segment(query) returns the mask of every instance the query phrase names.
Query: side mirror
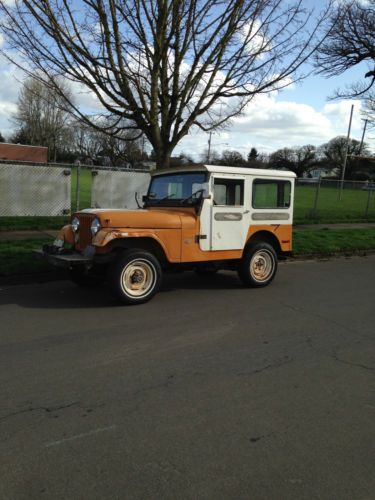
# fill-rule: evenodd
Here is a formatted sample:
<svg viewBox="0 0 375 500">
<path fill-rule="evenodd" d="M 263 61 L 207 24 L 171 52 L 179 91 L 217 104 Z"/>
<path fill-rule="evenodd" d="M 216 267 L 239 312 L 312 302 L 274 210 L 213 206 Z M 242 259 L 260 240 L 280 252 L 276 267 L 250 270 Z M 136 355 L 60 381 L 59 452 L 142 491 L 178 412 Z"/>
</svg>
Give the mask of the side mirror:
<svg viewBox="0 0 375 500">
<path fill-rule="evenodd" d="M 202 186 L 202 196 L 201 194 L 202 199 L 211 199 L 211 196 L 209 192 L 209 183 L 203 183 Z"/>
</svg>

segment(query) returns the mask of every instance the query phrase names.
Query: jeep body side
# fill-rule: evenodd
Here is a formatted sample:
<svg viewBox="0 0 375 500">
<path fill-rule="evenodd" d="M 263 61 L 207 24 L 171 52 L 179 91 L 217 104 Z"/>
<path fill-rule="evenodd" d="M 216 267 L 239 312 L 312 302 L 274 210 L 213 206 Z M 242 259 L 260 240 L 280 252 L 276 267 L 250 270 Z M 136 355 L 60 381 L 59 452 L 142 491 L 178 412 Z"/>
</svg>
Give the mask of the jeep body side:
<svg viewBox="0 0 375 500">
<path fill-rule="evenodd" d="M 169 269 L 192 269 L 201 274 L 213 273 L 220 269 L 236 269 L 245 285 L 255 287 L 267 286 L 276 275 L 278 257 L 291 253 L 292 247 L 293 201 L 295 173 L 280 171 L 203 165 L 184 169 L 172 169 L 155 173 L 151 178 L 148 194 L 144 198 L 144 207 L 138 210 L 108 209 L 88 209 L 73 214 L 71 224 L 63 228 L 53 246 L 44 248 L 43 255 L 54 264 L 69 267 L 72 278 L 76 283 L 83 285 L 95 284 L 107 278 L 113 291 L 124 303 L 140 303 L 150 299 L 159 288 L 163 271 Z"/>
</svg>

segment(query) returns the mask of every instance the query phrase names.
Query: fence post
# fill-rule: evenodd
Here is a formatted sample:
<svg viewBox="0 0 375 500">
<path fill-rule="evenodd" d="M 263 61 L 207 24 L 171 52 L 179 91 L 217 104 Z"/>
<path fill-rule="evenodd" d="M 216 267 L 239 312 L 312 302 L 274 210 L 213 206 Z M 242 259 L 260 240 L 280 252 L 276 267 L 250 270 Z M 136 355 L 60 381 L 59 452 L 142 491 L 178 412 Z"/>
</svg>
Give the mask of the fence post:
<svg viewBox="0 0 375 500">
<path fill-rule="evenodd" d="M 368 189 L 368 193 L 367 204 L 365 214 L 365 218 L 368 218 L 369 208 L 370 208 L 371 200 L 372 190 L 370 185 Z"/>
<path fill-rule="evenodd" d="M 318 202 L 320 190 L 321 182 L 321 176 L 319 176 L 319 177 L 316 189 L 314 202 L 313 213 L 313 217 L 315 217 L 317 212 Z"/>
<path fill-rule="evenodd" d="M 81 169 L 80 162 L 77 162 L 77 173 L 76 192 L 76 210 L 79 211 L 80 205 L 80 179 Z"/>
</svg>

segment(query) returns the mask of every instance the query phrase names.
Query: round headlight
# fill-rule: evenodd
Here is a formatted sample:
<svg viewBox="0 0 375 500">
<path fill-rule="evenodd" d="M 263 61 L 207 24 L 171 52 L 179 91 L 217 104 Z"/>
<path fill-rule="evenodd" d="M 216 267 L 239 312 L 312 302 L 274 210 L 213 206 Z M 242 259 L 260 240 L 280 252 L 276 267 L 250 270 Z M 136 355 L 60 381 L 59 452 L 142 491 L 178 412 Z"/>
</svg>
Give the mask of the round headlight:
<svg viewBox="0 0 375 500">
<path fill-rule="evenodd" d="M 78 232 L 80 224 L 78 217 L 73 217 L 72 221 L 71 222 L 71 226 L 74 233 Z"/>
<path fill-rule="evenodd" d="M 101 228 L 101 225 L 99 219 L 95 218 L 92 222 L 91 227 L 91 232 L 93 236 L 95 236 Z"/>
</svg>

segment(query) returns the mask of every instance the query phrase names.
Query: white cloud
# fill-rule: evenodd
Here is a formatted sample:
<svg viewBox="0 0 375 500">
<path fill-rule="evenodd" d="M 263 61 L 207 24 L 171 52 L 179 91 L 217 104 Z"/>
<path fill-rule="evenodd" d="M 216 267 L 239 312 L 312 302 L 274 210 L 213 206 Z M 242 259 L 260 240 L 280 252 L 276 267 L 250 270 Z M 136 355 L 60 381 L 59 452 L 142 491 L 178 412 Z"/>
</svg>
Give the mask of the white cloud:
<svg viewBox="0 0 375 500">
<path fill-rule="evenodd" d="M 225 149 L 238 149 L 245 157 L 252 147 L 256 147 L 260 152 L 269 153 L 279 148 L 299 146 L 308 144 L 319 145 L 338 135 L 346 135 L 348 124 L 351 104 L 355 103 L 352 131 L 352 137 L 360 138 L 363 126 L 360 113 L 361 109 L 361 101 L 343 101 L 326 104 L 322 110 L 316 110 L 311 105 L 288 101 L 277 100 L 277 95 L 270 96 L 259 96 L 247 106 L 243 115 L 234 119 L 232 123 L 232 127 L 224 132 L 212 134 L 211 149 L 219 152 Z M 183 151 L 196 159 L 207 149 L 208 135 L 195 131 L 183 139 L 182 143 L 176 149 L 176 153 Z"/>
</svg>

